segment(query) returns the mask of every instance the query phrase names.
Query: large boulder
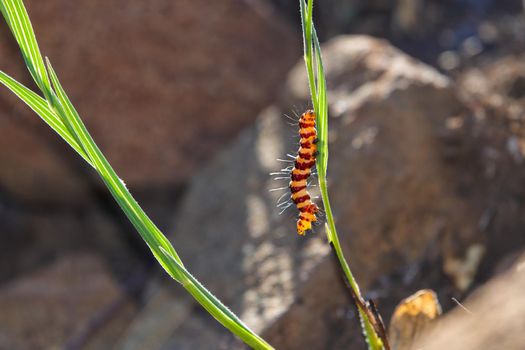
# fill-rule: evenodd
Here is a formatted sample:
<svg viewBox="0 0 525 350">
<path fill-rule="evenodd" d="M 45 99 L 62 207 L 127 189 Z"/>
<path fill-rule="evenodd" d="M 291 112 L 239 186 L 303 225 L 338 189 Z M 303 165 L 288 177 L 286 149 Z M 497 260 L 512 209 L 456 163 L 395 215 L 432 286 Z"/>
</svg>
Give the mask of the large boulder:
<svg viewBox="0 0 525 350">
<path fill-rule="evenodd" d="M 25 1 L 43 53 L 51 59 L 65 87 L 94 137 L 122 177 L 133 188 L 165 187 L 181 185 L 244 127 L 254 120 L 258 112 L 276 96 L 283 76 L 299 56 L 300 35 L 293 33 L 275 14 L 271 21 L 245 2 L 232 0 L 216 2 L 160 0 L 130 3 L 126 1 L 89 1 L 72 4 L 65 0 Z M 2 145 L 0 152 L 0 186 L 23 201 L 41 201 L 76 202 L 85 197 L 83 190 L 85 180 L 71 168 L 71 152 L 62 150 L 67 147 L 55 136 L 51 137 L 45 126 L 20 102 L 10 96 L 0 106 Z M 1 25 L 0 40 L 2 51 L 2 69 L 27 83 L 29 79 L 22 66 L 22 59 L 6 28 Z M 11 93 L 3 89 L 2 100 Z"/>
<path fill-rule="evenodd" d="M 0 349 L 28 349 L 75 348 L 93 349 L 110 348 L 116 341 L 119 334 L 135 312 L 135 305 L 114 280 L 104 265 L 96 256 L 85 254 L 68 255 L 52 264 L 30 274 L 22 276 L 0 287 Z"/>
<path fill-rule="evenodd" d="M 525 285 L 525 277 L 524 264 L 525 260 L 522 256 L 519 262 L 504 274 L 491 280 L 484 286 L 478 290 L 463 303 L 441 320 L 436 328 L 431 331 L 412 348 L 416 349 L 421 348 L 430 350 L 447 349 L 453 350 L 468 349 L 499 349 L 518 350 L 523 348 L 523 333 L 525 329 L 525 303 L 522 296 Z"/>
<path fill-rule="evenodd" d="M 0 197 L 0 233 L 2 240 L 0 247 L 0 283 L 27 273 L 64 255 L 89 252 L 96 254 L 102 259 L 108 262 L 113 272 L 121 278 L 125 279 L 140 266 L 141 262 L 133 249 L 128 235 L 139 240 L 134 232 L 125 230 L 114 222 L 113 218 L 99 210 L 80 210 L 76 208 L 58 211 L 41 209 L 42 210 L 27 211 L 14 207 L 13 202 L 3 201 Z"/>
<path fill-rule="evenodd" d="M 34 115 L 30 115 L 25 106 L 19 101 L 9 96 L 10 103 L 2 101 L 5 95 L 10 94 L 3 88 L 0 99 L 0 161 L 2 165 L 0 169 L 0 190 L 4 196 L 11 197 L 14 201 L 25 204 L 46 203 L 73 203 L 79 206 L 84 206 L 93 200 L 86 185 L 87 176 L 75 170 L 73 166 L 79 167 L 80 161 L 74 161 L 65 148 L 66 143 L 60 144 L 57 136 L 42 122 Z M 36 120 L 40 125 L 23 121 L 22 117 L 29 117 Z"/>
<path fill-rule="evenodd" d="M 471 215 L 454 188 L 455 178 L 445 158 L 441 136 L 446 132 L 447 121 L 462 117 L 469 111 L 460 101 L 451 82 L 431 68 L 402 53 L 384 41 L 359 36 L 334 39 L 324 47 L 331 113 L 329 179 L 333 189 L 331 198 L 341 236 L 349 238 L 344 241 L 360 282 L 366 284 L 385 272 L 385 268 L 413 262 L 438 234 L 454 233 L 456 240 L 461 236 L 471 236 L 471 225 L 477 218 Z M 308 98 L 307 82 L 301 66 L 297 66 L 290 76 L 291 97 L 303 101 Z"/>
<path fill-rule="evenodd" d="M 329 180 L 332 204 L 345 251 L 361 286 L 365 290 L 381 276 L 421 259 L 427 247 L 443 232 L 471 234 L 463 227 L 471 225 L 471 214 L 449 185 L 451 176 L 441 154 L 440 131 L 447 119 L 465 112 L 450 81 L 433 69 L 410 58 L 384 41 L 366 37 L 345 36 L 333 40 L 323 47 L 329 89 L 330 137 Z M 288 127 L 285 116 L 293 105 L 308 106 L 308 95 L 304 64 L 301 60 L 289 76 L 287 90 L 278 106 L 269 107 L 259 117 L 256 124 L 243 132 L 235 143 L 195 177 L 177 216 L 172 238 L 186 265 L 213 292 L 274 346 L 284 349 L 363 347 L 356 320 L 349 322 L 351 303 L 342 285 L 321 227 L 305 238 L 296 235 L 293 214 L 279 215 L 276 203 L 280 193 L 268 191 L 287 183 L 272 180 L 268 173 L 286 166 L 276 160 L 296 151 L 293 141 L 298 130 Z M 215 348 L 217 343 L 233 346 L 230 335 L 199 309 L 188 315 L 188 321 L 175 330 L 171 339 L 161 343 L 179 348 Z M 141 315 L 154 323 L 155 314 Z"/>
</svg>

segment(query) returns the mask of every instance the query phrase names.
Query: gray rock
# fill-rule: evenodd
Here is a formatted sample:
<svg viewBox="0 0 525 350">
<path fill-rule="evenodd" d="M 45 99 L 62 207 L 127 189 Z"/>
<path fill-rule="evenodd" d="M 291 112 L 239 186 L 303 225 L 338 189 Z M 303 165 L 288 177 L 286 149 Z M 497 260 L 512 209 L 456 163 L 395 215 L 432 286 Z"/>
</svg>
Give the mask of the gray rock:
<svg viewBox="0 0 525 350">
<path fill-rule="evenodd" d="M 52 264 L 30 274 L 22 276 L 0 287 L 0 349 L 48 349 L 61 348 L 72 349 L 76 348 L 93 349 L 110 348 L 116 341 L 119 334 L 135 312 L 135 306 L 131 299 L 125 295 L 103 264 L 96 256 L 85 254 L 77 254 L 64 257 Z"/>
<path fill-rule="evenodd" d="M 516 350 L 523 349 L 523 333 L 525 329 L 525 304 L 522 297 L 525 284 L 524 258 L 522 254 L 519 262 L 511 268 L 508 272 L 490 280 L 487 284 L 477 290 L 460 306 L 445 316 L 432 331 L 427 334 L 422 340 L 415 345 L 413 349 L 422 348 L 431 350 L 446 349 L 456 350 L 465 349 L 503 349 Z"/>
<path fill-rule="evenodd" d="M 3 242 L 0 246 L 0 283 L 27 273 L 61 256 L 77 253 L 93 252 L 109 263 L 112 270 L 120 279 L 127 279 L 130 273 L 140 266 L 139 260 L 130 249 L 130 244 L 126 239 L 126 233 L 106 214 L 98 210 L 87 210 L 83 211 L 67 210 L 58 211 L 54 208 L 47 210 L 43 209 L 32 211 L 25 211 L 12 208 L 13 204 L 7 201 L 8 208 L 4 211 L 0 210 L 0 232 Z"/>
<path fill-rule="evenodd" d="M 26 2 L 43 53 L 50 58 L 63 84 L 97 142 L 121 177 L 133 188 L 180 186 L 244 127 L 254 120 L 258 112 L 276 96 L 284 74 L 288 71 L 300 54 L 298 36 L 275 14 L 270 22 L 243 1 L 230 0 L 217 2 L 154 0 L 147 3 L 122 1 L 90 1 L 72 6 L 68 0 L 52 0 L 44 2 Z M 7 103 L 0 102 L 0 128 L 2 135 L 0 154 L 0 186 L 17 198 L 29 202 L 46 200 L 69 204 L 78 202 L 85 198 L 83 191 L 86 182 L 64 161 L 75 156 L 64 150 L 67 146 L 50 133 L 40 120 L 20 102 L 11 97 L 5 89 L 1 89 L 1 99 L 8 98 Z M 0 38 L 3 56 L 1 69 L 27 83 L 28 78 L 21 66 L 23 62 L 8 30 L 1 30 Z"/>
<path fill-rule="evenodd" d="M 464 110 L 450 81 L 431 68 L 408 57 L 385 42 L 371 38 L 346 36 L 330 41 L 323 48 L 329 87 L 329 105 L 331 113 L 329 176 L 331 199 L 339 231 L 349 261 L 363 290 L 380 276 L 419 258 L 439 230 L 454 223 L 454 217 L 467 215 L 447 185 L 448 175 L 440 157 L 437 131 L 445 119 Z M 348 347 L 358 338 L 357 321 L 350 322 L 352 307 L 330 255 L 323 228 L 319 227 L 307 237 L 300 237 L 295 233 L 293 213 L 279 216 L 275 205 L 280 194 L 268 189 L 287 185 L 286 181 L 274 181 L 268 174 L 284 166 L 276 160 L 296 151 L 293 141 L 297 131 L 287 126 L 287 119 L 282 116 L 293 105 L 307 106 L 308 93 L 303 61 L 299 61 L 289 76 L 287 92 L 280 107 L 274 106 L 265 110 L 252 128 L 245 130 L 233 145 L 194 178 L 176 219 L 172 239 L 186 265 L 203 283 L 256 331 L 278 349 L 320 349 Z M 226 332 L 207 320 L 211 317 L 197 309 L 188 318 L 190 324 L 174 330 L 173 338 L 181 348 L 190 348 L 196 341 L 192 335 L 212 336 L 215 341 L 198 342 L 198 349 L 213 349 L 219 344 L 234 346 Z"/>
</svg>

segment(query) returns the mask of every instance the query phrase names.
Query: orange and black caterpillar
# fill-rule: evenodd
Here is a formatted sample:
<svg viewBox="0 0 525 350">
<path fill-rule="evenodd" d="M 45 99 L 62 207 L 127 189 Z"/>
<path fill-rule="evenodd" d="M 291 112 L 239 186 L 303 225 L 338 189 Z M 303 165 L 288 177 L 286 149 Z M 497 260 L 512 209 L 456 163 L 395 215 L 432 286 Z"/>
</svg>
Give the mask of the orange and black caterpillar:
<svg viewBox="0 0 525 350">
<path fill-rule="evenodd" d="M 294 165 L 290 175 L 291 179 L 289 186 L 291 193 L 291 199 L 295 204 L 300 213 L 297 223 L 297 234 L 302 235 L 312 228 L 312 223 L 317 221 L 317 214 L 319 210 L 316 204 L 312 202 L 310 194 L 307 191 L 307 180 L 311 174 L 312 170 L 316 163 L 317 149 L 317 133 L 315 125 L 316 119 L 314 111 L 309 110 L 302 114 L 299 121 L 300 146 L 295 158 Z"/>
</svg>

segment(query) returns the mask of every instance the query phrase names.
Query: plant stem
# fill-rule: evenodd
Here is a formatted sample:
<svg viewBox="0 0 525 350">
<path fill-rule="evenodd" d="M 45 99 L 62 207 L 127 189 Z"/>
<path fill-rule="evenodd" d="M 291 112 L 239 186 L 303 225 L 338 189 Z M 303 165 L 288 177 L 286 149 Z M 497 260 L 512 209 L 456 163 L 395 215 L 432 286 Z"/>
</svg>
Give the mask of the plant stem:
<svg viewBox="0 0 525 350">
<path fill-rule="evenodd" d="M 337 257 L 339 263 L 350 288 L 354 300 L 358 309 L 363 330 L 370 350 L 380 350 L 384 348 L 389 348 L 384 329 L 378 329 L 379 323 L 362 297 L 359 287 L 344 256 L 339 240 L 329 199 L 327 184 L 328 134 L 328 116 L 326 83 L 319 42 L 313 23 L 312 13 L 313 9 L 313 0 L 308 0 L 305 8 L 305 0 L 300 0 L 300 4 L 304 45 L 304 56 L 312 102 L 316 113 L 319 139 L 319 156 L 317 165 L 320 191 L 326 215 L 326 233 L 329 241 Z M 314 50 L 315 52 L 315 62 L 318 70 L 314 70 Z"/>
</svg>

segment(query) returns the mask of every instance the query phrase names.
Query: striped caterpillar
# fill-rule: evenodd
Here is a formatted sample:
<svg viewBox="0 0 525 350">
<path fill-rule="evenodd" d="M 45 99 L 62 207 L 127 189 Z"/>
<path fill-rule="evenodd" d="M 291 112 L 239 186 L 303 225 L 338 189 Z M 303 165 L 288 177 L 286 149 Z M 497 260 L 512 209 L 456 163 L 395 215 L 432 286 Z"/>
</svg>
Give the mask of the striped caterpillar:
<svg viewBox="0 0 525 350">
<path fill-rule="evenodd" d="M 298 150 L 290 176 L 291 180 L 289 184 L 292 199 L 300 213 L 297 222 L 297 234 L 302 235 L 312 228 L 312 223 L 317 221 L 317 214 L 319 210 L 316 204 L 312 202 L 310 194 L 307 191 L 307 179 L 311 176 L 312 168 L 315 166 L 317 153 L 317 132 L 315 126 L 315 113 L 311 109 L 302 114 L 299 120 L 299 124 L 300 146 Z"/>
<path fill-rule="evenodd" d="M 297 234 L 304 235 L 307 231 L 312 229 L 312 223 L 317 222 L 318 218 L 319 209 L 316 204 L 312 202 L 311 197 L 307 190 L 309 185 L 307 181 L 310 176 L 316 163 L 317 149 L 317 132 L 315 127 L 316 119 L 314 111 L 308 110 L 297 120 L 287 116 L 290 120 L 297 122 L 292 125 L 299 125 L 300 147 L 295 155 L 286 154 L 294 160 L 282 159 L 278 159 L 278 161 L 293 164 L 277 172 L 270 173 L 270 175 L 278 175 L 274 180 L 289 180 L 289 186 L 271 189 L 271 191 L 289 190 L 291 194 L 288 200 L 281 201 L 288 194 L 284 193 L 277 201 L 277 207 L 281 209 L 280 215 L 290 206 L 295 205 L 299 212 L 299 217 L 297 221 Z"/>
</svg>

